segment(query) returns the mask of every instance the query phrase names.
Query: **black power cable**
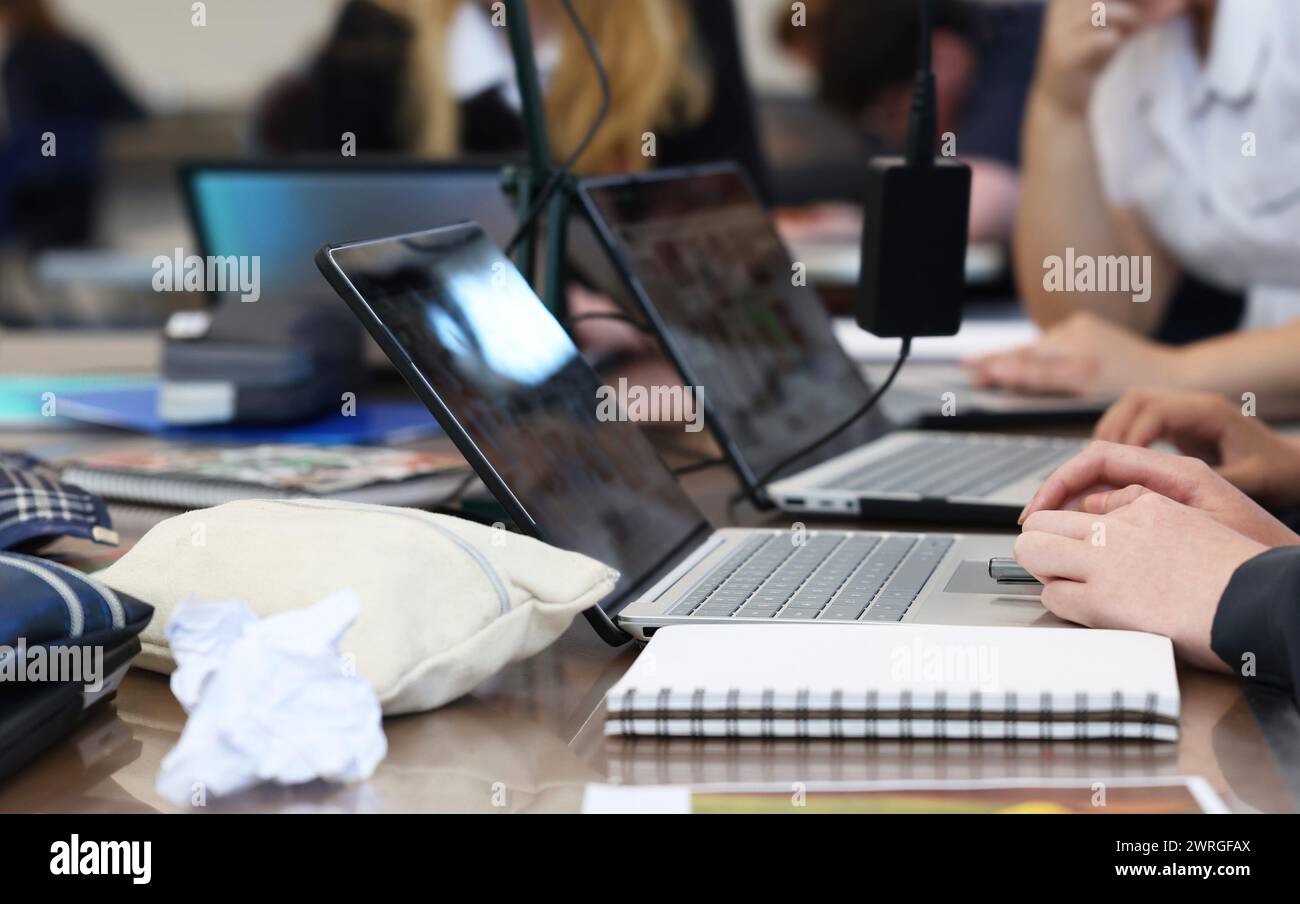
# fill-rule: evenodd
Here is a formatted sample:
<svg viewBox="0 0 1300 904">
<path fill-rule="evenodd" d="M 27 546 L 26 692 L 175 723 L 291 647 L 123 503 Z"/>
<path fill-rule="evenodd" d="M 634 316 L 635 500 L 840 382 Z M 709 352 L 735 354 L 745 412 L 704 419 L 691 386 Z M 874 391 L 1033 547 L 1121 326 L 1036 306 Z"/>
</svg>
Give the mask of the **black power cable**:
<svg viewBox="0 0 1300 904">
<path fill-rule="evenodd" d="M 729 464 L 726 458 L 706 458 L 671 470 L 675 478 L 685 476 L 712 468 Z"/>
<path fill-rule="evenodd" d="M 759 477 L 754 485 L 761 487 L 769 483 L 784 470 L 817 448 L 832 441 L 846 430 L 854 423 L 870 412 L 891 386 L 909 355 L 911 347 L 911 338 L 903 338 L 899 355 L 887 377 L 859 409 L 827 433 L 788 456 Z"/>
<path fill-rule="evenodd" d="M 593 38 L 573 6 L 571 0 L 560 0 L 567 14 L 577 30 L 595 70 L 602 94 L 601 105 L 586 134 L 566 160 L 555 169 L 531 205 L 505 250 L 507 256 L 512 255 L 518 245 L 532 230 L 537 219 L 554 193 L 568 176 L 573 167 L 590 145 L 606 117 L 611 104 L 611 90 L 608 76 Z"/>
<path fill-rule="evenodd" d="M 937 91 L 933 69 L 932 46 L 933 0 L 920 0 L 919 7 L 920 18 L 918 64 L 910 113 L 906 149 L 907 164 L 915 166 L 933 166 L 935 148 L 937 137 Z"/>
<path fill-rule="evenodd" d="M 937 98 L 932 55 L 933 0 L 919 0 L 919 55 L 908 129 L 906 152 L 908 166 L 933 167 L 937 127 Z M 912 338 L 908 336 L 901 339 L 900 353 L 888 376 L 860 408 L 825 435 L 802 448 L 766 471 L 756 482 L 757 487 L 765 486 L 786 469 L 820 446 L 830 442 L 871 411 L 892 384 L 910 354 Z"/>
</svg>

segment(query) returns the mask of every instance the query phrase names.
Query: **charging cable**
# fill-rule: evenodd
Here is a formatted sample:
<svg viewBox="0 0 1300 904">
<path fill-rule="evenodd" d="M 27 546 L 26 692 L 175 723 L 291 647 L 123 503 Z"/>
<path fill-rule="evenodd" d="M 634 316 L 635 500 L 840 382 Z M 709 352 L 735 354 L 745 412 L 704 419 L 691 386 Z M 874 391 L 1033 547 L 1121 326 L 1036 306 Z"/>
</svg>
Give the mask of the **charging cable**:
<svg viewBox="0 0 1300 904">
<path fill-rule="evenodd" d="M 870 412 L 891 386 L 910 354 L 912 338 L 902 338 L 900 353 L 887 377 L 860 408 L 830 431 L 811 443 L 803 447 L 766 471 L 754 484 L 758 487 L 765 486 L 790 466 L 821 446 L 833 441 L 853 424 Z"/>
<path fill-rule="evenodd" d="M 517 230 L 505 249 L 506 256 L 511 256 L 525 236 L 529 234 L 539 216 L 554 193 L 569 175 L 573 167 L 590 145 L 606 117 L 611 104 L 611 92 L 609 78 L 598 51 L 594 39 L 572 5 L 572 0 L 561 0 L 562 5 L 578 32 L 596 73 L 602 96 L 601 104 L 593 121 L 583 138 L 567 159 L 554 170 L 526 213 Z"/>
</svg>

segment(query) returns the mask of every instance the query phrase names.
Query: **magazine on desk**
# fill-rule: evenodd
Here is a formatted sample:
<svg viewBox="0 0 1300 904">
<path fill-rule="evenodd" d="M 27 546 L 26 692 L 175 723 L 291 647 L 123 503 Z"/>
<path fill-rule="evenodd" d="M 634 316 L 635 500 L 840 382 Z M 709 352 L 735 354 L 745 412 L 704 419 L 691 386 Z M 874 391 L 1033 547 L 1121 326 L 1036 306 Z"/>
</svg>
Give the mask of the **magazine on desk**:
<svg viewBox="0 0 1300 904">
<path fill-rule="evenodd" d="M 459 453 L 414 451 L 364 447 L 322 447 L 278 444 L 236 448 L 208 447 L 183 447 L 106 453 L 63 463 L 62 479 L 116 502 L 187 509 L 203 508 L 243 499 L 320 498 L 414 507 L 436 504 L 451 496 L 473 476 Z"/>
<path fill-rule="evenodd" d="M 1015 778 L 980 780 L 872 782 L 868 783 L 820 782 L 773 784 L 731 784 L 688 786 L 641 786 L 587 785 L 582 812 L 590 814 L 764 814 L 789 813 L 882 814 L 1124 814 L 1128 813 L 1195 814 L 1223 814 L 1230 810 L 1206 780 L 1198 776 L 1172 776 L 1143 779 L 1104 778 L 1090 779 Z"/>
</svg>

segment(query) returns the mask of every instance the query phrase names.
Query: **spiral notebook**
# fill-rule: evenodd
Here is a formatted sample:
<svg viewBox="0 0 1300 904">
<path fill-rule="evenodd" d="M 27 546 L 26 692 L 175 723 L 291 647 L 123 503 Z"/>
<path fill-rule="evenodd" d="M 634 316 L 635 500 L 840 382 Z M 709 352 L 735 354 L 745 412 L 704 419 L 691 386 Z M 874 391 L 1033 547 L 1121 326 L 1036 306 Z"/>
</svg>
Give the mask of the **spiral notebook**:
<svg viewBox="0 0 1300 904">
<path fill-rule="evenodd" d="M 1168 638 L 1134 632 L 1054 628 L 1010 628 L 937 625 L 675 625 L 659 630 L 625 676 L 607 693 L 606 735 L 688 737 L 1028 739 L 1036 740 L 1135 739 L 1170 741 L 1178 739 L 1179 695 L 1172 645 Z"/>
</svg>

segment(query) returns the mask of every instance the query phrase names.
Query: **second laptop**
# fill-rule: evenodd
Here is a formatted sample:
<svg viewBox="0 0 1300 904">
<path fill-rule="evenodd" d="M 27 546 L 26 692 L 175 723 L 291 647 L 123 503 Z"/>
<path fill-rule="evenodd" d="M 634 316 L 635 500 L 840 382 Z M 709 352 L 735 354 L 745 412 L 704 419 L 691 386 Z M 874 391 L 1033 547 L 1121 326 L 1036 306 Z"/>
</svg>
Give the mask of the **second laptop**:
<svg viewBox="0 0 1300 904">
<path fill-rule="evenodd" d="M 771 483 L 760 485 L 762 475 L 844 421 L 870 397 L 872 389 L 836 341 L 828 315 L 815 291 L 805 285 L 749 184 L 733 165 L 724 165 L 588 181 L 581 186 L 583 204 L 674 364 L 690 384 L 699 387 L 708 424 L 755 501 L 800 514 L 1012 524 L 1046 476 L 1083 446 L 1076 440 L 1032 436 L 895 430 L 878 411 L 805 456 Z"/>
</svg>

